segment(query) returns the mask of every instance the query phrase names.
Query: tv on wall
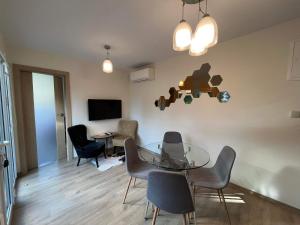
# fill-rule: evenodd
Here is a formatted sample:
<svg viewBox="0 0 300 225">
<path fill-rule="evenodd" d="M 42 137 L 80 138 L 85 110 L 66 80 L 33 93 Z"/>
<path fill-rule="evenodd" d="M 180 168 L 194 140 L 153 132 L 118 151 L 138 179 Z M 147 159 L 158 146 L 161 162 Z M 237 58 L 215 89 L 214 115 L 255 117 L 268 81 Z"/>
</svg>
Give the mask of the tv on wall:
<svg viewBox="0 0 300 225">
<path fill-rule="evenodd" d="M 122 116 L 122 104 L 121 100 L 98 99 L 97 99 L 88 99 L 88 105 L 89 121 L 112 119 L 121 118 Z"/>
</svg>

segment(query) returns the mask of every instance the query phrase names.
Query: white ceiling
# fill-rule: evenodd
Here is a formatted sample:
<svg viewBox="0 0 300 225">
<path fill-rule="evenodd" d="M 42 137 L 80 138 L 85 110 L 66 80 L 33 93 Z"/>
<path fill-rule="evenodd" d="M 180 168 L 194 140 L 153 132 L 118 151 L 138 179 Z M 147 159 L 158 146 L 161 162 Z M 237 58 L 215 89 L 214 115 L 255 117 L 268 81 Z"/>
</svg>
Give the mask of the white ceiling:
<svg viewBox="0 0 300 225">
<path fill-rule="evenodd" d="M 96 62 L 103 60 L 105 53 L 103 47 L 105 43 L 112 45 L 112 60 L 117 68 L 130 68 L 136 65 L 155 62 L 180 53 L 172 51 L 172 35 L 174 28 L 180 20 L 181 12 L 181 0 L 176 0 L 0 0 L 1 32 L 10 45 L 17 46 L 69 56 Z M 300 16 L 300 0 L 208 0 L 209 12 L 217 21 L 221 41 L 230 39 L 282 22 L 295 18 Z M 195 27 L 197 20 L 197 6 L 187 5 L 186 10 L 186 20 Z"/>
</svg>

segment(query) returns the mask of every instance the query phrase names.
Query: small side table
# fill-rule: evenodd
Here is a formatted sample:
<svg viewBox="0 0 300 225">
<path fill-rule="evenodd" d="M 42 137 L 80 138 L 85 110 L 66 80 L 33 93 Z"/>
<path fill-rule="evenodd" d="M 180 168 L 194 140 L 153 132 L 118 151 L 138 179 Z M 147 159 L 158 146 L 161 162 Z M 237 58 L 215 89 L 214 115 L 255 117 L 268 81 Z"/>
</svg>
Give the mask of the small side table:
<svg viewBox="0 0 300 225">
<path fill-rule="evenodd" d="M 115 133 L 107 134 L 106 134 L 102 133 L 104 134 L 99 134 L 92 136 L 93 139 L 98 140 L 104 140 L 105 144 L 105 152 L 107 155 L 108 143 L 109 139 L 113 138 L 115 135 Z"/>
</svg>

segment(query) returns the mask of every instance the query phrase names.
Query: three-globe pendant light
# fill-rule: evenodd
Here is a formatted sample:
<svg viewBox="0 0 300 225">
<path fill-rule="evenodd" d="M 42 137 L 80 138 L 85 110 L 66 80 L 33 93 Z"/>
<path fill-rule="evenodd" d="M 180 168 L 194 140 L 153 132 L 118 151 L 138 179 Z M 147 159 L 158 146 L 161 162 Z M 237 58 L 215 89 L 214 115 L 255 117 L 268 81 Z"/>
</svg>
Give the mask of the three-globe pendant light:
<svg viewBox="0 0 300 225">
<path fill-rule="evenodd" d="M 108 45 L 105 45 L 104 47 L 107 52 L 107 56 L 105 60 L 104 60 L 102 65 L 102 69 L 104 73 L 112 73 L 113 71 L 113 65 L 110 59 L 110 55 L 109 50 L 112 48 Z"/>
<path fill-rule="evenodd" d="M 182 19 L 175 29 L 173 36 L 173 49 L 176 51 L 184 51 L 189 49 L 189 54 L 192 56 L 199 56 L 205 54 L 209 48 L 217 44 L 218 40 L 218 29 L 216 21 L 207 13 L 207 0 L 206 0 L 206 7 L 205 12 L 202 11 L 200 3 L 205 0 L 182 0 Z M 199 3 L 199 14 L 203 12 L 203 17 L 200 19 L 196 28 L 194 34 L 192 34 L 192 29 L 190 25 L 184 20 L 184 7 L 186 3 L 189 4 L 194 4 Z M 107 58 L 103 61 L 102 68 L 103 72 L 108 73 L 113 73 L 113 65 L 110 59 L 110 54 L 109 52 L 111 48 L 109 45 L 105 45 L 104 47 L 107 52 Z"/>
<path fill-rule="evenodd" d="M 202 11 L 200 3 L 204 0 L 182 0 L 183 4 L 182 5 L 182 19 L 175 29 L 173 36 L 173 49 L 176 51 L 184 51 L 189 49 L 189 54 L 192 56 L 199 56 L 205 54 L 209 48 L 217 44 L 218 40 L 218 29 L 216 21 L 207 13 L 207 0 L 206 1 L 206 7 L 205 12 Z M 199 14 L 203 12 L 203 17 L 199 21 L 195 30 L 194 34 L 192 34 L 192 29 L 190 25 L 184 20 L 184 9 L 185 3 L 192 4 L 199 3 Z"/>
</svg>

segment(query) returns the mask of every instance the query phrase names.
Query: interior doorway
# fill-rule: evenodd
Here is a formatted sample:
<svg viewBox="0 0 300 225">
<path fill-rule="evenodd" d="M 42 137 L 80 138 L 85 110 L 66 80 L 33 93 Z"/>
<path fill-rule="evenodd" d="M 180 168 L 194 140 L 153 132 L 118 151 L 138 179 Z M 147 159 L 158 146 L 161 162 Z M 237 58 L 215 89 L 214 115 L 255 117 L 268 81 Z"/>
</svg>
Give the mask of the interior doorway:
<svg viewBox="0 0 300 225">
<path fill-rule="evenodd" d="M 63 83 L 63 79 L 54 76 L 49 74 L 36 73 L 32 73 L 34 111 L 35 123 L 36 138 L 38 166 L 44 166 L 54 162 L 57 160 L 66 158 L 67 155 L 65 135 L 65 119 L 64 104 Z"/>
<path fill-rule="evenodd" d="M 26 174 L 29 170 L 50 164 L 57 160 L 70 158 L 72 149 L 70 141 L 66 135 L 66 127 L 70 126 L 71 122 L 70 100 L 69 87 L 69 74 L 65 72 L 38 68 L 18 65 L 14 65 L 14 87 L 17 123 L 19 142 L 18 166 L 20 174 Z"/>
</svg>

